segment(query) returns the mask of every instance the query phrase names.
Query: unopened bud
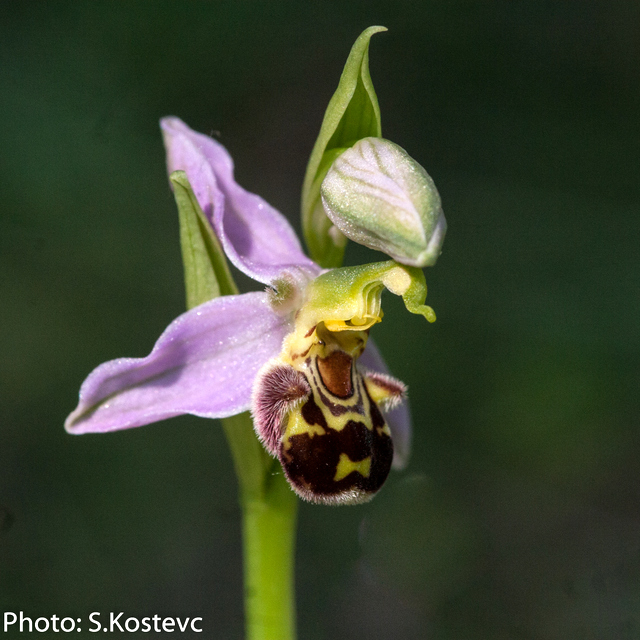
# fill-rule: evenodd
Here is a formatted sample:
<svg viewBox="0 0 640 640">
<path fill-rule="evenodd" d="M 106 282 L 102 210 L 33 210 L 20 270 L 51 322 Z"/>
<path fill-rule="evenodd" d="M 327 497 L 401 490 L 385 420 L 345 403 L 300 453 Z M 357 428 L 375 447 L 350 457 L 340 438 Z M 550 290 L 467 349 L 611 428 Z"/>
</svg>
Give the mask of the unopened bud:
<svg viewBox="0 0 640 640">
<path fill-rule="evenodd" d="M 385 139 L 370 137 L 360 140 L 336 159 L 326 175 L 321 187 L 322 201 L 327 215 L 338 229 L 351 240 L 385 253 L 398 262 L 412 266 L 421 267 L 434 265 L 440 253 L 446 230 L 446 221 L 442 210 L 440 197 L 433 181 L 426 171 L 399 146 Z"/>
</svg>

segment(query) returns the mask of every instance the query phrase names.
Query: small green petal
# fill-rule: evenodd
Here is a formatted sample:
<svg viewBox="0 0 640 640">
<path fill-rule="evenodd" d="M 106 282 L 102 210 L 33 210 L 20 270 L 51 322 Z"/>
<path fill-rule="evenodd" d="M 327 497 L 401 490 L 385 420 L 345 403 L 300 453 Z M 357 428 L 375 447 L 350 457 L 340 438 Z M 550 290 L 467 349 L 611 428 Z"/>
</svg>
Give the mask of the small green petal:
<svg viewBox="0 0 640 640">
<path fill-rule="evenodd" d="M 180 225 L 180 238 L 184 269 L 187 309 L 192 308 L 221 295 L 230 295 L 238 293 L 221 246 L 199 205 L 184 171 L 175 171 L 169 176 L 174 189 L 174 195 L 178 209 Z"/>
<path fill-rule="evenodd" d="M 339 266 L 342 262 L 346 239 L 327 217 L 323 210 L 320 194 L 320 186 L 333 161 L 346 149 L 362 138 L 372 136 L 377 137 L 381 136 L 380 110 L 369 72 L 368 61 L 368 49 L 371 36 L 387 29 L 380 26 L 374 26 L 365 30 L 356 41 L 352 48 L 346 63 L 337 89 L 326 110 L 320 131 L 309 160 L 302 191 L 302 224 L 305 237 L 312 258 L 325 268 Z"/>
</svg>

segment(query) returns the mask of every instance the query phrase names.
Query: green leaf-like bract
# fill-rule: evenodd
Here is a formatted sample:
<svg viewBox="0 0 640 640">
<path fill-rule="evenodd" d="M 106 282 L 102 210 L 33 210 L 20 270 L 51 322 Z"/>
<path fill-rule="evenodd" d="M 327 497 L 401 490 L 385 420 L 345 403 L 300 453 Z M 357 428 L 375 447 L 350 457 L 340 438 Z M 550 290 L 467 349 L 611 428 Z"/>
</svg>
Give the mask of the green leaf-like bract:
<svg viewBox="0 0 640 640">
<path fill-rule="evenodd" d="M 179 212 L 180 230 L 180 238 L 184 269 L 187 309 L 192 308 L 221 295 L 230 295 L 238 293 L 222 248 L 209 223 L 199 205 L 184 171 L 176 171 L 171 174 L 170 179 L 174 189 L 174 195 Z"/>
<path fill-rule="evenodd" d="M 311 257 L 325 268 L 341 266 L 347 239 L 333 225 L 324 212 L 320 196 L 320 186 L 333 161 L 345 150 L 362 138 L 381 136 L 380 110 L 369 72 L 368 59 L 368 49 L 371 36 L 387 29 L 380 26 L 372 26 L 365 30 L 354 43 L 346 63 L 337 89 L 330 101 L 324 116 L 320 131 L 309 160 L 302 190 L 302 226 Z"/>
</svg>

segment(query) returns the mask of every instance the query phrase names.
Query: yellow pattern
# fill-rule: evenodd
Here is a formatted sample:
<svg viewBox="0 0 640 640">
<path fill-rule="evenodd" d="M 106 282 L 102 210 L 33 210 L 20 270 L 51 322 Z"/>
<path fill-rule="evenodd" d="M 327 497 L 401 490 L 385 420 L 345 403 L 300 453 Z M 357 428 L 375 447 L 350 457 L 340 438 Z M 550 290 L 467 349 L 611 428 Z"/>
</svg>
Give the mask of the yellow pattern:
<svg viewBox="0 0 640 640">
<path fill-rule="evenodd" d="M 353 462 L 346 453 L 341 453 L 339 461 L 337 466 L 336 473 L 333 480 L 336 482 L 341 480 L 348 476 L 351 472 L 355 471 L 361 474 L 363 477 L 368 478 L 370 474 L 371 460 L 371 456 L 357 462 Z"/>
<path fill-rule="evenodd" d="M 283 443 L 286 450 L 288 450 L 291 446 L 290 437 L 297 435 L 307 434 L 311 437 L 317 435 L 321 436 L 326 434 L 325 429 L 319 425 L 311 425 L 305 421 L 300 412 L 301 411 L 292 411 L 289 418 L 285 432 L 283 436 Z"/>
</svg>

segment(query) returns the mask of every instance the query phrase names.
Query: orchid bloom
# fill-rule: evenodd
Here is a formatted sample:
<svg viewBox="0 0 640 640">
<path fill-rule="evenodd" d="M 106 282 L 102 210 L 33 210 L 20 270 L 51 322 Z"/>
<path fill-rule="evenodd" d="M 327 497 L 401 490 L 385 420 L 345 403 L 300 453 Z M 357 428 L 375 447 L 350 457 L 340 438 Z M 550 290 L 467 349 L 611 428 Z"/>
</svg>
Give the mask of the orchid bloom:
<svg viewBox="0 0 640 640">
<path fill-rule="evenodd" d="M 257 434 L 269 453 L 278 457 L 293 489 L 304 499 L 327 504 L 359 503 L 370 499 L 384 482 L 391 466 L 401 467 L 406 463 L 410 441 L 410 419 L 406 404 L 400 405 L 406 386 L 388 375 L 382 359 L 368 337 L 370 327 L 381 320 L 380 296 L 384 287 L 403 297 L 408 310 L 434 320 L 432 309 L 423 305 L 426 292 L 422 271 L 392 261 L 359 267 L 324 270 L 304 254 L 299 241 L 286 219 L 260 197 L 243 189 L 234 180 L 232 159 L 224 147 L 212 138 L 190 130 L 181 120 L 172 117 L 161 120 L 167 155 L 168 172 L 183 170 L 204 213 L 230 261 L 245 274 L 267 286 L 265 291 L 218 297 L 179 315 L 164 332 L 146 358 L 119 358 L 98 366 L 82 384 L 79 404 L 66 420 L 65 427 L 72 434 L 101 433 L 131 428 L 183 414 L 222 419 L 251 409 Z"/>
</svg>

